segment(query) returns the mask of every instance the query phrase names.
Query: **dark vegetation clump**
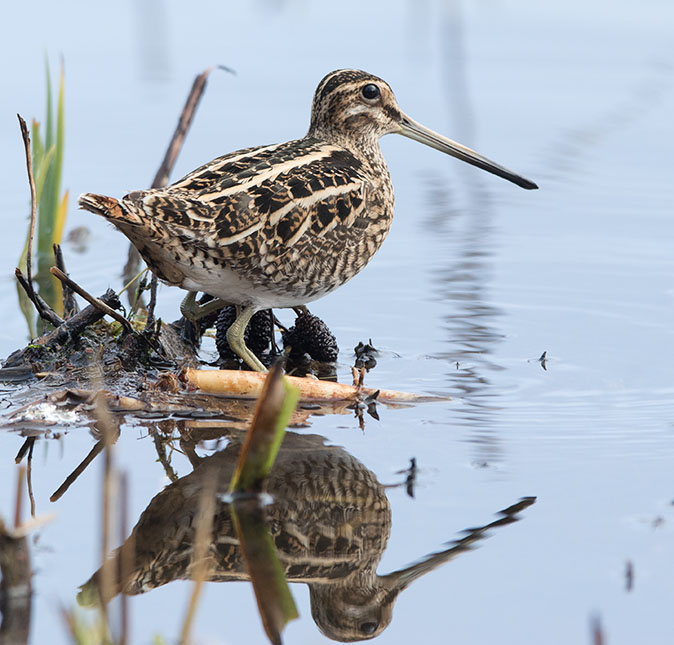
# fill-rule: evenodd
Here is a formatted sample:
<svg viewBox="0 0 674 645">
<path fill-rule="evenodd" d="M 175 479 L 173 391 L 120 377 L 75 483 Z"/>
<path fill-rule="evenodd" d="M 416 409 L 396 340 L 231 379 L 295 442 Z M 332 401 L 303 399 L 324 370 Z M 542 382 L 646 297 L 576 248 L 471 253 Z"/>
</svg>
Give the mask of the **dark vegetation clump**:
<svg viewBox="0 0 674 645">
<path fill-rule="evenodd" d="M 377 362 L 375 357 L 378 351 L 372 344 L 371 338 L 368 343 L 359 342 L 354 351 L 356 358 L 354 366 L 358 369 L 363 368 L 368 371 L 372 369 L 376 366 Z"/>
<path fill-rule="evenodd" d="M 316 316 L 307 312 L 299 315 L 296 320 L 294 325 L 283 334 L 284 348 L 290 347 L 290 353 L 291 357 L 307 354 L 314 360 L 322 362 L 333 362 L 337 360 L 339 349 L 335 337 L 324 322 Z"/>
<path fill-rule="evenodd" d="M 256 313 L 250 321 L 244 334 L 244 340 L 249 349 L 264 363 L 265 354 L 268 354 L 272 340 L 273 330 L 272 318 L 270 310 L 264 310 Z M 226 337 L 227 331 L 236 319 L 236 306 L 228 305 L 219 311 L 215 324 L 216 334 L 216 347 L 221 360 L 239 359 L 237 355 L 231 349 Z"/>
</svg>

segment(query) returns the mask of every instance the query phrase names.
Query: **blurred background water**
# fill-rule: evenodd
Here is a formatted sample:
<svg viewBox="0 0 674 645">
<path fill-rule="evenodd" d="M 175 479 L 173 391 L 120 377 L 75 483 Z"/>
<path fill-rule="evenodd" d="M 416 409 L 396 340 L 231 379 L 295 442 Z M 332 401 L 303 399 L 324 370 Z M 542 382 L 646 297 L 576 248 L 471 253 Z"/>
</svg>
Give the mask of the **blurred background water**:
<svg viewBox="0 0 674 645">
<path fill-rule="evenodd" d="M 364 433 L 352 417 L 313 417 L 310 430 L 343 447 L 386 484 L 415 456 L 421 472 L 415 498 L 391 488 L 392 530 L 379 572 L 397 570 L 460 537 L 464 529 L 490 523 L 497 512 L 528 495 L 538 499 L 519 519 L 402 592 L 381 643 L 426 642 L 591 643 L 591 618 L 599 616 L 607 644 L 672 643 L 674 396 L 674 211 L 671 155 L 674 148 L 674 5 L 664 0 L 545 3 L 498 0 L 317 3 L 304 0 L 259 0 L 248 3 L 122 1 L 105 5 L 71 1 L 3 6 L 3 88 L 0 98 L 2 254 L 0 356 L 26 343 L 26 326 L 17 306 L 13 271 L 25 239 L 29 196 L 16 114 L 40 117 L 44 110 L 44 55 L 65 60 L 67 123 L 63 184 L 74 199 L 84 190 L 118 196 L 150 185 L 195 74 L 216 63 L 236 69 L 236 75 L 214 72 L 173 177 L 236 148 L 297 138 L 306 132 L 313 89 L 326 72 L 346 66 L 364 69 L 387 79 L 408 115 L 538 182 L 540 191 L 527 192 L 398 136 L 381 141 L 396 190 L 396 218 L 390 236 L 370 266 L 350 283 L 311 308 L 327 322 L 340 342 L 339 380 L 350 380 L 351 348 L 369 337 L 381 351 L 377 368 L 366 377 L 370 386 L 449 394 L 452 402 L 380 411 L 380 421 L 367 418 Z M 38 533 L 33 552 L 36 591 L 31 643 L 67 643 L 58 607 L 72 605 L 78 588 L 98 566 L 101 464 L 94 464 L 59 503 L 47 498 L 93 445 L 86 428 L 72 428 L 61 438 L 37 442 L 32 475 L 38 514 L 56 511 L 57 519 Z M 196 626 L 197 643 L 265 642 L 250 584 L 208 583 Z M 121 288 L 127 241 L 104 222 L 71 206 L 66 231 L 85 225 L 92 235 L 85 253 L 64 247 L 69 271 L 91 294 Z M 116 452 L 130 478 L 132 522 L 167 483 L 142 421 L 127 421 Z M 179 581 L 132 599 L 132 642 L 147 643 L 159 632 L 171 642 L 182 621 L 190 585 Z M 0 433 L 0 509 L 6 517 L 13 505 L 14 457 L 23 440 L 16 432 Z M 327 642 L 310 618 L 308 589 L 292 585 L 302 618 L 286 630 L 287 643 Z M 160 288 L 159 315 L 174 320 L 182 294 L 176 288 Z M 625 585 L 628 561 L 635 571 L 632 590 Z M 546 351 L 546 370 L 537 359 Z"/>
</svg>

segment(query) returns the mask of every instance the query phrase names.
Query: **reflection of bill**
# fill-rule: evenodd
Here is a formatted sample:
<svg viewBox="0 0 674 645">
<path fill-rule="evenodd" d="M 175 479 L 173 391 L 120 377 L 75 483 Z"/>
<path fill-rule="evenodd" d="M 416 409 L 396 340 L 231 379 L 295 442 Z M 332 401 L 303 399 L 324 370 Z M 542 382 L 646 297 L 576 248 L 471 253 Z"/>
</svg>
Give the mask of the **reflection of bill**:
<svg viewBox="0 0 674 645">
<path fill-rule="evenodd" d="M 306 582 L 310 590 L 312 616 L 323 633 L 330 638 L 341 641 L 365 640 L 381 633 L 389 625 L 397 595 L 416 579 L 468 549 L 491 528 L 516 521 L 519 512 L 534 502 L 536 498 L 526 498 L 500 513 L 498 519 L 480 528 L 474 528 L 444 551 L 424 557 L 420 562 L 384 576 L 378 575 L 376 569 L 386 547 L 391 525 L 391 511 L 383 487 L 372 472 L 342 448 L 325 445 L 323 437 L 289 432 L 285 438 L 273 469 L 266 482 L 266 489 L 273 501 L 266 506 L 266 524 L 289 582 Z M 218 474 L 218 495 L 208 556 L 206 581 L 250 580 L 228 504 L 221 500 L 228 487 L 241 445 L 233 440 L 223 451 L 201 460 L 192 473 L 174 482 L 153 498 L 141 516 L 130 537 L 115 554 L 117 571 L 124 567 L 127 571 L 107 595 L 143 593 L 177 579 L 191 578 L 196 518 L 203 486 L 215 467 Z M 100 570 L 83 587 L 78 599 L 83 604 L 95 596 Z"/>
</svg>

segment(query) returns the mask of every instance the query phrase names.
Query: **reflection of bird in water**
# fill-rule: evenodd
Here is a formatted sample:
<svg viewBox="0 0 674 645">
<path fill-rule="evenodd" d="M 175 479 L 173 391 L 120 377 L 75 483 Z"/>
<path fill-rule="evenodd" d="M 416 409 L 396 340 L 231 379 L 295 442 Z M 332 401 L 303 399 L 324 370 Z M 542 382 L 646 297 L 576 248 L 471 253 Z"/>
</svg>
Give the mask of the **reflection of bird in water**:
<svg viewBox="0 0 674 645">
<path fill-rule="evenodd" d="M 514 514 L 534 501 L 532 497 L 504 512 L 504 516 L 487 526 L 471 530 L 468 535 L 445 551 L 427 557 L 417 564 L 384 576 L 378 575 L 376 569 L 386 547 L 391 525 L 390 507 L 383 488 L 371 471 L 344 450 L 335 446 L 326 446 L 321 436 L 287 433 L 273 469 L 265 485 L 274 502 L 265 507 L 268 528 L 289 582 L 304 582 L 309 586 L 312 616 L 323 633 L 331 639 L 342 641 L 364 640 L 376 636 L 389 625 L 397 595 L 413 581 L 466 549 L 493 526 L 516 521 Z M 130 537 L 114 555 L 118 571 L 127 563 L 128 571 L 106 600 L 120 592 L 133 595 L 145 592 L 174 580 L 190 578 L 195 528 L 201 493 L 215 466 L 217 472 L 219 493 L 227 491 L 241 445 L 233 441 L 223 451 L 201 460 L 192 473 L 171 484 L 154 498 L 141 516 Z M 209 548 L 206 580 L 219 582 L 249 579 L 228 503 L 217 501 Z M 79 599 L 83 604 L 93 597 L 101 573 L 97 572 L 83 587 Z"/>
<path fill-rule="evenodd" d="M 80 207 L 105 217 L 132 241 L 153 271 L 166 282 L 190 291 L 182 312 L 193 320 L 226 303 L 240 306 L 238 317 L 227 333 L 228 344 L 253 370 L 266 371 L 265 367 L 246 345 L 243 334 L 253 315 L 261 309 L 302 306 L 334 290 L 362 270 L 386 238 L 393 218 L 393 190 L 387 166 L 379 148 L 379 138 L 390 133 L 402 134 L 529 189 L 536 185 L 465 147 L 422 126 L 402 112 L 389 85 L 380 78 L 358 70 L 337 70 L 327 75 L 319 84 L 314 95 L 309 132 L 305 137 L 285 143 L 242 150 L 215 159 L 166 188 L 132 192 L 120 200 L 90 193 L 79 196 Z M 217 299 L 201 309 L 194 301 L 196 291 L 204 291 Z"/>
</svg>

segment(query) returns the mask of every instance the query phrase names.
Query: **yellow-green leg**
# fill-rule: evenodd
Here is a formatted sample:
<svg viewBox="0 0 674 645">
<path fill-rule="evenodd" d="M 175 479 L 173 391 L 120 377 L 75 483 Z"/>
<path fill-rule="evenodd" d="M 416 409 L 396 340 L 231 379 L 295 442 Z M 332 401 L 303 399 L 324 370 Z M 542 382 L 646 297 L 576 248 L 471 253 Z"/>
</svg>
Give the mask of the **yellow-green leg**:
<svg viewBox="0 0 674 645">
<path fill-rule="evenodd" d="M 228 304 L 218 298 L 208 301 L 207 303 L 201 304 L 196 301 L 197 292 L 190 291 L 183 300 L 180 306 L 181 313 L 185 318 L 194 322 L 207 315 L 222 308 Z"/>
<path fill-rule="evenodd" d="M 260 361 L 257 357 L 245 344 L 244 335 L 246 329 L 252 317 L 260 309 L 253 306 L 245 307 L 241 309 L 237 306 L 237 318 L 227 331 L 226 337 L 231 349 L 250 367 L 255 371 L 266 373 L 267 369 Z"/>
</svg>

